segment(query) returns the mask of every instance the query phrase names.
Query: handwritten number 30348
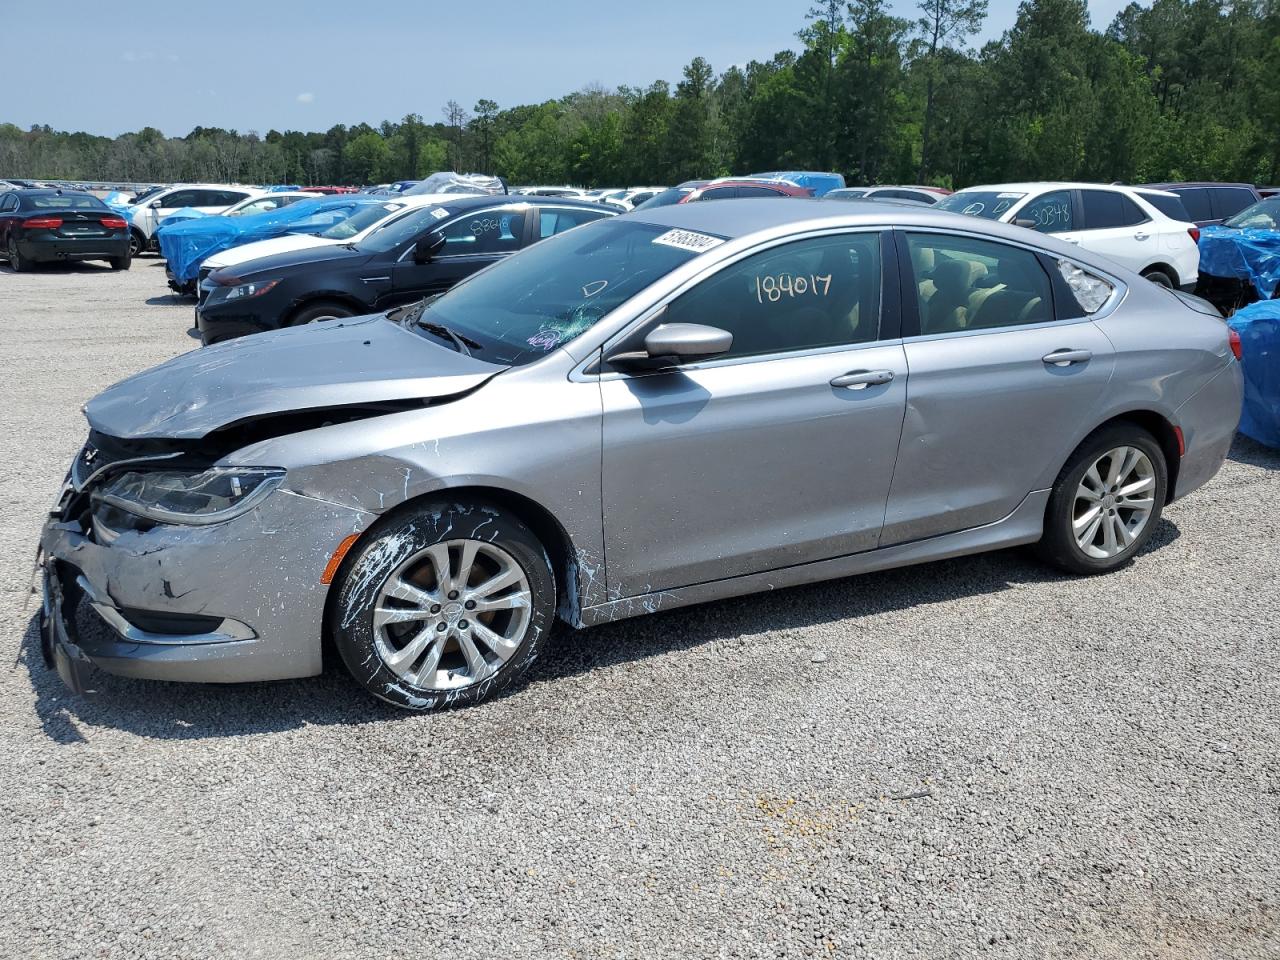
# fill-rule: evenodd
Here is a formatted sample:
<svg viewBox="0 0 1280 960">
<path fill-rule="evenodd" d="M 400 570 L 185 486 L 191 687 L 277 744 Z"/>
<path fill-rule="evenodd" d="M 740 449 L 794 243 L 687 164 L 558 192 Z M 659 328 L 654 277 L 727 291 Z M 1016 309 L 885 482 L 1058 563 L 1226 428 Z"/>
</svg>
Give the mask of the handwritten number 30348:
<svg viewBox="0 0 1280 960">
<path fill-rule="evenodd" d="M 776 275 L 757 276 L 755 280 L 758 302 L 763 303 L 767 300 L 772 303 L 780 301 L 784 295 L 793 298 L 810 294 L 816 297 L 824 297 L 828 295 L 833 275 L 805 275 L 793 276 L 789 274 Z"/>
</svg>

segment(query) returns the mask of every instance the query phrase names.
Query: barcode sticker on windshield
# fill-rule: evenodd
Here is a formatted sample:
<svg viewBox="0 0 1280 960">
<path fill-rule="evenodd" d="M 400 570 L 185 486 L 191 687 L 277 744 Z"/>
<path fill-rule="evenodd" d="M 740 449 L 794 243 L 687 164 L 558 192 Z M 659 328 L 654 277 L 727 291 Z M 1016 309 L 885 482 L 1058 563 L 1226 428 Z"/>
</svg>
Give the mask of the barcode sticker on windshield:
<svg viewBox="0 0 1280 960">
<path fill-rule="evenodd" d="M 723 243 L 723 239 L 716 237 L 682 229 L 673 229 L 655 238 L 652 243 L 666 245 L 699 253 L 713 248 Z"/>
<path fill-rule="evenodd" d="M 432 216 L 439 220 L 450 216 L 447 210 L 443 208 L 437 208 L 432 210 Z"/>
</svg>

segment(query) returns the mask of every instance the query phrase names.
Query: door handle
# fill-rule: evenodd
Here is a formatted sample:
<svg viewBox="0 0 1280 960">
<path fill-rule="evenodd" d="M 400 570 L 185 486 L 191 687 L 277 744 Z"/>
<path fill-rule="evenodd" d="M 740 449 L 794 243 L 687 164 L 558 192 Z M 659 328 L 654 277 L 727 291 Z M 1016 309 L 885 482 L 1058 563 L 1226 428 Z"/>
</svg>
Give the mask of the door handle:
<svg viewBox="0 0 1280 960">
<path fill-rule="evenodd" d="M 1066 242 L 1076 245 L 1080 245 L 1081 240 L 1078 238 L 1063 236 L 1058 237 Z"/>
<path fill-rule="evenodd" d="M 1140 231 L 1134 234 L 1134 239 L 1140 241 L 1144 241 L 1149 238 L 1149 234 L 1145 232 Z"/>
<path fill-rule="evenodd" d="M 1091 359 L 1093 355 L 1091 351 L 1086 349 L 1060 349 L 1052 352 L 1042 357 L 1042 361 L 1046 364 L 1064 367 L 1077 363 L 1084 363 Z"/>
<path fill-rule="evenodd" d="M 833 378 L 830 382 L 830 386 L 861 390 L 870 385 L 881 385 L 891 382 L 894 378 L 893 372 L 889 370 L 878 370 L 874 371 L 862 370 L 856 370 Z"/>
</svg>

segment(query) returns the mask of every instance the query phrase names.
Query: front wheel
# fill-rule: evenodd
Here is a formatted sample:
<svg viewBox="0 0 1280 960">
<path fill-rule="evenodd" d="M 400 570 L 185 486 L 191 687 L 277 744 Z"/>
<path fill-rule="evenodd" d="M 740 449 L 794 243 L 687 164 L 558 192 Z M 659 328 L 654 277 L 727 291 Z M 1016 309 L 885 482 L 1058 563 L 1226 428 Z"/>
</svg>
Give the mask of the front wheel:
<svg viewBox="0 0 1280 960">
<path fill-rule="evenodd" d="M 130 231 L 129 246 L 128 256 L 130 260 L 139 256 L 145 249 L 147 242 L 145 238 L 139 233 L 135 231 Z"/>
<path fill-rule="evenodd" d="M 1136 425 L 1117 424 L 1098 431 L 1081 445 L 1058 477 L 1049 500 L 1043 537 L 1037 549 L 1045 560 L 1069 572 L 1086 575 L 1108 572 L 1128 562 L 1147 543 L 1159 521 L 1167 490 L 1167 464 L 1160 445 L 1151 434 Z"/>
<path fill-rule="evenodd" d="M 502 509 L 476 503 L 443 501 L 405 511 L 374 530 L 347 563 L 329 616 L 336 645 L 351 675 L 373 695 L 399 707 L 424 711 L 449 705 L 475 703 L 511 685 L 535 660 L 550 629 L 555 605 L 554 574 L 542 544 L 522 521 Z"/>
<path fill-rule="evenodd" d="M 299 326 L 320 321 L 347 318 L 355 315 L 353 311 L 339 303 L 328 301 L 322 301 L 303 306 L 291 319 L 289 326 Z"/>
</svg>

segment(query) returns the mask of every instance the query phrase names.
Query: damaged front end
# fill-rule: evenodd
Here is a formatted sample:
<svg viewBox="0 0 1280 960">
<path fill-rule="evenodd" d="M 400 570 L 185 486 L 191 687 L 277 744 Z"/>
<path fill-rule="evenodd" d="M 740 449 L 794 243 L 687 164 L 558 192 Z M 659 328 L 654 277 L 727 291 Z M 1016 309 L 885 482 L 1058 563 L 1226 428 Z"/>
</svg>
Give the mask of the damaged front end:
<svg viewBox="0 0 1280 960">
<path fill-rule="evenodd" d="M 228 468 L 215 463 L 232 441 L 120 440 L 95 431 L 76 459 L 42 533 L 40 557 L 44 595 L 41 613 L 42 653 L 74 692 L 84 689 L 90 664 L 121 675 L 178 681 L 233 682 L 305 676 L 319 672 L 321 624 L 325 590 L 320 577 L 335 544 L 366 527 L 373 517 L 363 512 L 282 489 L 285 471 L 272 468 Z M 82 606 L 97 617 L 81 621 L 77 615 Z"/>
</svg>

